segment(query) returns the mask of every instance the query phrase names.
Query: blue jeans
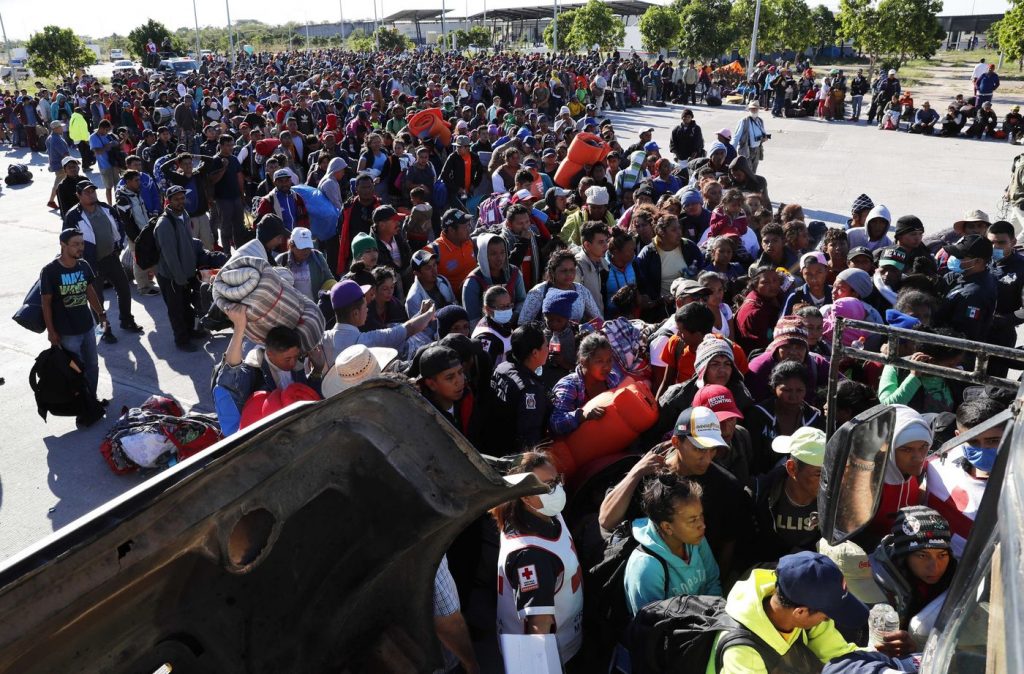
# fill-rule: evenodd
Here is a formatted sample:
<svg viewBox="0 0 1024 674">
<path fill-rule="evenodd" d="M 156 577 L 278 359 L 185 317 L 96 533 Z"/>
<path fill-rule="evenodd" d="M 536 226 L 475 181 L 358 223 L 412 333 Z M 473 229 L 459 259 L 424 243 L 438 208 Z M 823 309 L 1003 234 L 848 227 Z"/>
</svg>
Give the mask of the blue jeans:
<svg viewBox="0 0 1024 674">
<path fill-rule="evenodd" d="M 851 105 L 852 107 L 851 118 L 855 119 L 859 119 L 862 109 L 864 95 L 855 95 L 851 97 Z"/>
<path fill-rule="evenodd" d="M 84 333 L 76 335 L 61 335 L 61 346 L 77 355 L 84 364 L 87 383 L 91 393 L 95 398 L 98 384 L 98 358 L 96 340 L 96 334 L 92 328 Z"/>
</svg>

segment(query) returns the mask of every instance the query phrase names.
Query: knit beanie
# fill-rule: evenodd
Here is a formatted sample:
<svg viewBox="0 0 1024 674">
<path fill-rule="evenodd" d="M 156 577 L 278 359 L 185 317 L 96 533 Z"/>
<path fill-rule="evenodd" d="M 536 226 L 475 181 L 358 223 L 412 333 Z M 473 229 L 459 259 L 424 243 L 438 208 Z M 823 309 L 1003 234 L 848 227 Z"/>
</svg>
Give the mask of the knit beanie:
<svg viewBox="0 0 1024 674">
<path fill-rule="evenodd" d="M 731 344 L 726 340 L 712 334 L 707 334 L 698 346 L 696 350 L 694 366 L 695 372 L 701 384 L 703 381 L 703 374 L 709 362 L 717 355 L 726 355 L 735 366 L 734 354 Z"/>
<path fill-rule="evenodd" d="M 909 506 L 898 510 L 888 544 L 891 548 L 891 559 L 900 559 L 918 550 L 925 549 L 941 549 L 950 550 L 951 531 L 948 521 L 933 509 L 925 506 Z"/>
<path fill-rule="evenodd" d="M 464 308 L 454 304 L 441 308 L 435 312 L 435 316 L 438 322 L 438 336 L 442 338 L 448 335 L 454 324 L 460 320 L 464 320 L 469 321 L 468 314 Z"/>
<path fill-rule="evenodd" d="M 865 194 L 860 194 L 853 202 L 851 209 L 851 213 L 854 214 L 865 210 L 870 211 L 875 205 L 869 196 Z"/>
<path fill-rule="evenodd" d="M 362 255 L 373 250 L 377 250 L 377 242 L 371 235 L 362 232 L 357 234 L 353 239 L 351 245 L 352 254 L 353 258 L 357 259 Z"/>
<path fill-rule="evenodd" d="M 917 231 L 924 232 L 925 230 L 923 223 L 917 216 L 911 215 L 906 215 L 898 218 L 896 225 L 894 235 L 896 239 L 903 235 Z"/>
<path fill-rule="evenodd" d="M 285 227 L 281 218 L 274 214 L 268 213 L 261 217 L 256 224 L 257 239 L 262 243 L 266 244 L 278 236 L 289 236 L 289 232 Z"/>
<path fill-rule="evenodd" d="M 808 337 L 808 332 L 805 327 L 802 320 L 799 316 L 789 315 L 779 319 L 774 329 L 773 338 L 766 351 L 773 351 L 783 345 L 792 341 L 803 341 L 806 345 Z"/>
<path fill-rule="evenodd" d="M 873 283 L 870 275 L 866 272 L 860 269 L 854 268 L 848 268 L 839 273 L 836 277 L 836 283 L 842 281 L 848 284 L 857 294 L 860 299 L 865 299 L 870 295 L 873 289 Z"/>
<path fill-rule="evenodd" d="M 542 312 L 545 314 L 553 314 L 567 319 L 571 319 L 573 305 L 576 301 L 578 297 L 578 292 L 567 290 L 551 289 L 543 298 Z"/>
</svg>

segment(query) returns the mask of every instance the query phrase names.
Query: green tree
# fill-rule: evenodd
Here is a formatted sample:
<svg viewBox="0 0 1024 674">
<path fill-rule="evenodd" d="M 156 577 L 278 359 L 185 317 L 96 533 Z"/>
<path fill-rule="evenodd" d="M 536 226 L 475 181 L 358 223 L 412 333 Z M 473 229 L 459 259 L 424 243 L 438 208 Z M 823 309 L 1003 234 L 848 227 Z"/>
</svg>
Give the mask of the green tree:
<svg viewBox="0 0 1024 674">
<path fill-rule="evenodd" d="M 670 7 L 655 5 L 651 5 L 639 19 L 638 26 L 643 47 L 649 51 L 656 52 L 668 48 L 676 43 L 680 32 L 679 15 Z"/>
<path fill-rule="evenodd" d="M 812 39 L 819 52 L 829 45 L 835 43 L 838 27 L 838 23 L 834 14 L 825 5 L 818 5 L 811 10 L 812 32 Z"/>
<path fill-rule="evenodd" d="M 922 58 L 927 59 L 934 55 L 945 36 L 937 17 L 943 6 L 942 0 L 880 0 L 878 7 L 878 19 L 883 29 L 883 47 L 886 53 L 893 57 L 898 67 L 911 58 Z"/>
<path fill-rule="evenodd" d="M 25 46 L 29 55 L 28 66 L 36 74 L 43 77 L 65 78 L 73 76 L 78 69 L 83 68 L 95 62 L 95 56 L 75 34 L 72 29 L 49 25 L 44 27 L 43 31 L 32 35 Z"/>
<path fill-rule="evenodd" d="M 391 29 L 381 26 L 374 32 L 372 37 L 375 41 L 381 51 L 393 52 L 394 51 L 404 51 L 410 48 L 412 42 L 403 36 L 401 32 L 396 29 Z"/>
<path fill-rule="evenodd" d="M 361 29 L 356 29 L 351 31 L 346 41 L 346 47 L 353 52 L 370 52 L 375 50 L 375 43 L 374 38 Z"/>
<path fill-rule="evenodd" d="M 546 46 L 550 49 L 554 49 L 554 28 L 557 23 L 558 37 L 559 41 L 558 48 L 562 50 L 567 48 L 567 37 L 571 31 L 576 14 L 576 9 L 562 10 L 558 15 L 555 22 L 550 22 L 545 28 L 543 32 L 543 40 Z"/>
<path fill-rule="evenodd" d="M 756 0 L 738 0 L 732 4 L 730 21 L 736 30 L 736 45 L 740 54 L 745 57 L 749 52 L 753 29 Z M 758 49 L 762 51 L 769 51 L 773 48 L 769 43 L 772 39 L 778 18 L 774 12 L 776 7 L 771 2 L 762 2 L 759 18 Z"/>
<path fill-rule="evenodd" d="M 874 63 L 885 50 L 885 41 L 877 10 L 873 5 L 872 0 L 840 0 L 837 35 L 844 40 L 852 40 L 854 45 L 861 54 L 865 54 L 869 56 L 872 69 Z"/>
<path fill-rule="evenodd" d="M 759 44 L 763 51 L 781 51 L 789 49 L 800 53 L 813 44 L 813 23 L 810 9 L 804 0 L 763 0 L 762 5 Z M 766 28 L 763 23 L 767 8 L 772 20 Z"/>
<path fill-rule="evenodd" d="M 1017 61 L 1019 65 L 1024 57 L 1024 6 L 1019 1 L 1015 1 L 1012 6 L 1006 13 L 1003 18 L 991 27 L 989 33 L 991 37 L 994 33 L 995 40 L 988 40 L 996 43 L 998 49 L 1002 50 L 1008 60 Z"/>
<path fill-rule="evenodd" d="M 165 38 L 171 38 L 173 48 L 180 50 L 181 43 L 177 36 L 171 33 L 165 25 L 150 19 L 144 24 L 133 29 L 128 35 L 128 40 L 130 44 L 130 49 L 133 56 L 140 58 L 146 53 L 145 48 L 149 39 L 153 40 L 159 51 Z"/>
<path fill-rule="evenodd" d="M 611 50 L 623 44 L 625 33 L 624 25 L 613 13 L 611 8 L 599 0 L 589 0 L 586 4 L 576 9 L 572 27 L 566 36 L 566 43 L 568 47 L 578 50 L 590 50 L 595 45 L 604 50 Z"/>
<path fill-rule="evenodd" d="M 717 58 L 727 53 L 733 45 L 737 35 L 736 28 L 731 19 L 731 3 L 727 0 L 692 0 L 683 4 L 679 10 L 679 29 L 677 43 L 680 53 L 688 57 L 704 59 Z M 672 7 L 677 8 L 675 2 Z"/>
</svg>

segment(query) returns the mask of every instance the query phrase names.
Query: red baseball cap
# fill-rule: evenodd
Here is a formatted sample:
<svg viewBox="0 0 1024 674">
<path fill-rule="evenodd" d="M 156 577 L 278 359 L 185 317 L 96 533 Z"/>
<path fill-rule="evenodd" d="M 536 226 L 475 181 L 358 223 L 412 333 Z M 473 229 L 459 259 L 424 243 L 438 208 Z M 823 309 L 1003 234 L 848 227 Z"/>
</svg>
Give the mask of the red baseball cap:
<svg viewBox="0 0 1024 674">
<path fill-rule="evenodd" d="M 728 419 L 742 419 L 743 415 L 736 404 L 733 394 L 727 387 L 720 385 L 709 385 L 701 388 L 694 397 L 692 405 L 706 407 L 714 411 L 720 423 Z"/>
</svg>

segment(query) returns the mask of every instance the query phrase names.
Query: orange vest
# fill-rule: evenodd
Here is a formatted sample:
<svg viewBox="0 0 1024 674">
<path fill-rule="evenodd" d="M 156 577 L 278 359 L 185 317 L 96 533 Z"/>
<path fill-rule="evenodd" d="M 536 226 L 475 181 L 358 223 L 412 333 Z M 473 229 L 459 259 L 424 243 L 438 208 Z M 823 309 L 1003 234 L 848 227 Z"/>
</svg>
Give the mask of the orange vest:
<svg viewBox="0 0 1024 674">
<path fill-rule="evenodd" d="M 453 244 L 442 231 L 442 235 L 425 249 L 436 254 L 438 266 L 438 273 L 446 278 L 451 285 L 457 299 L 461 301 L 462 286 L 465 280 L 473 269 L 477 267 L 478 263 L 475 246 L 472 240 L 468 240 L 460 245 Z"/>
</svg>

